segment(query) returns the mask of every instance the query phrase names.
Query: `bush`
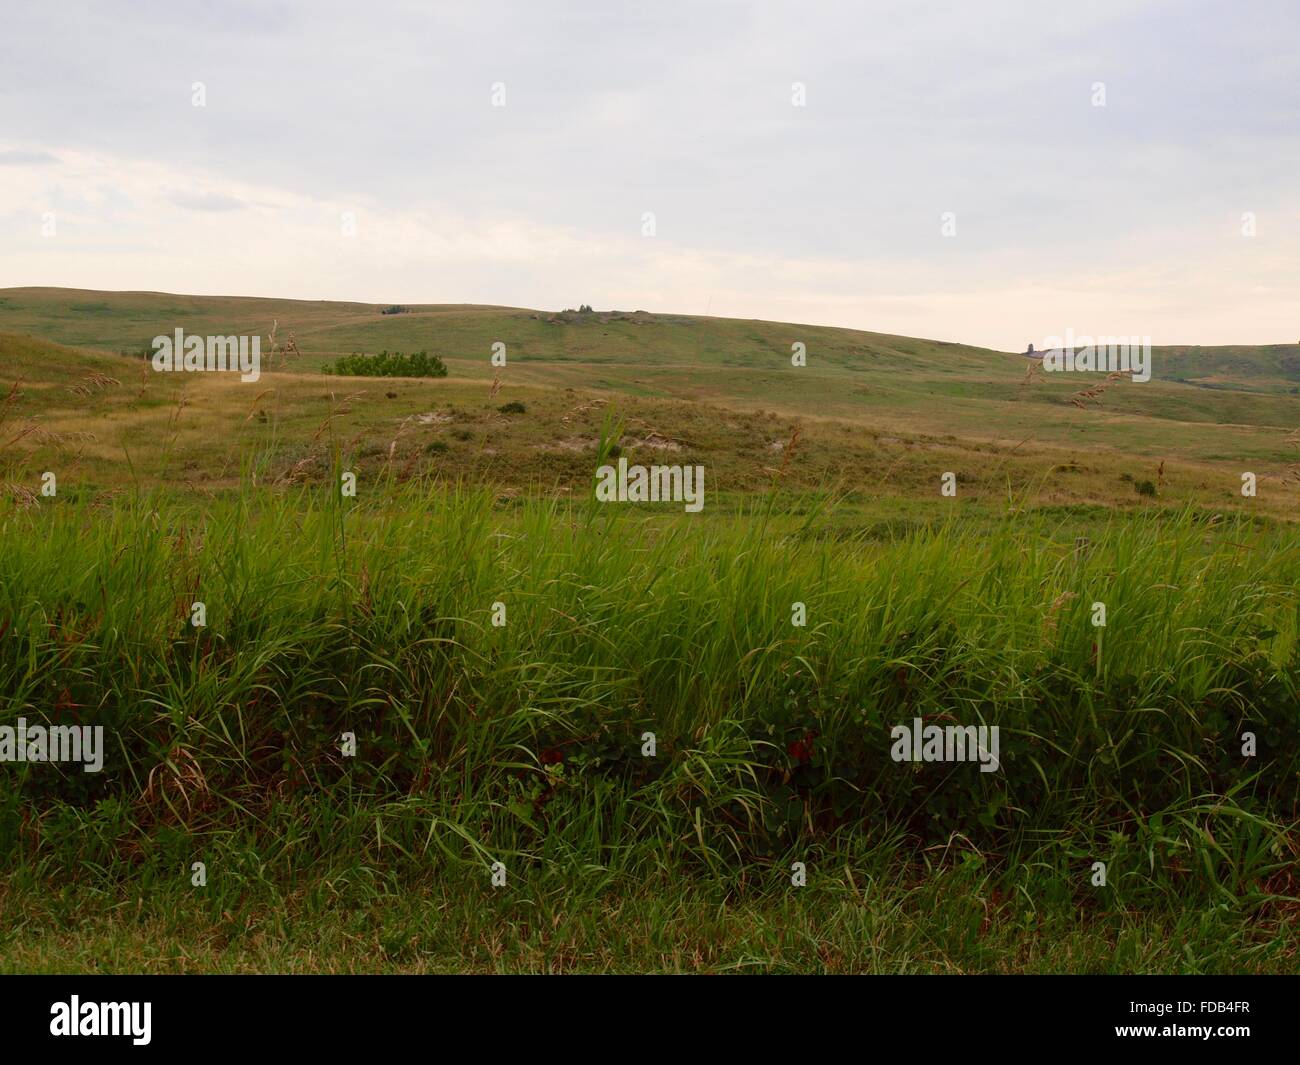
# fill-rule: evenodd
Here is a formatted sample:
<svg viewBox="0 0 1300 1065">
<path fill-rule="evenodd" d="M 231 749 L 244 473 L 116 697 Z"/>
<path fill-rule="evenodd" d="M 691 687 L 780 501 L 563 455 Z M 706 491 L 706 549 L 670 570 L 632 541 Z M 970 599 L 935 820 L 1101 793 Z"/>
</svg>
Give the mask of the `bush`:
<svg viewBox="0 0 1300 1065">
<path fill-rule="evenodd" d="M 422 351 L 409 355 L 398 352 L 390 353 L 385 350 L 374 356 L 358 353 L 341 358 L 334 363 L 322 366 L 322 373 L 346 376 L 429 377 L 446 377 L 448 372 L 440 357 Z"/>
<path fill-rule="evenodd" d="M 526 413 L 526 406 L 522 403 L 517 401 L 513 401 L 503 405 L 498 408 L 499 412 L 505 414 L 522 414 Z"/>
<path fill-rule="evenodd" d="M 1135 482 L 1135 489 L 1138 495 L 1150 497 L 1154 497 L 1157 495 L 1156 486 L 1149 480 Z"/>
</svg>

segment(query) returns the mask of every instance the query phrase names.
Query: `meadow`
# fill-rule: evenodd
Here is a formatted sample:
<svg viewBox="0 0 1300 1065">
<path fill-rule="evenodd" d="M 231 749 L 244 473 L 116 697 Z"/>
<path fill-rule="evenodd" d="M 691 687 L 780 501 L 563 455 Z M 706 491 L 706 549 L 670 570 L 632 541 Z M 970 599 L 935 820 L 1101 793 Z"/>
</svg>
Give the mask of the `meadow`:
<svg viewBox="0 0 1300 1065">
<path fill-rule="evenodd" d="M 3 765 L 11 783 L 0 798 L 0 971 L 1296 972 L 1300 919 L 1300 537 L 1297 533 L 1295 350 L 1163 352 L 1184 379 L 1117 383 L 1097 406 L 1072 404 L 1075 382 L 1029 381 L 1015 356 L 929 342 L 775 324 L 628 315 L 603 321 L 498 308 L 381 309 L 149 295 L 7 290 L 0 305 L 0 373 L 17 384 L 0 406 L 0 722 L 100 723 L 109 741 L 103 772 L 50 764 Z M 168 312 L 193 332 L 267 330 L 267 310 L 295 343 L 255 386 L 207 375 L 153 375 L 132 356 Z M 593 471 L 613 455 L 708 465 L 706 509 L 595 503 Z M 999 726 L 1000 768 L 892 759 L 891 728 L 917 720 Z M 340 354 L 429 349 L 448 365 L 446 380 L 339 379 L 316 372 Z M 791 378 L 789 343 L 807 336 L 808 378 Z M 495 338 L 524 354 L 498 374 L 487 361 Z M 1241 496 L 1241 470 L 1258 473 L 1259 495 Z M 939 494 L 946 470 L 956 471 L 957 497 Z M 43 472 L 57 473 L 57 495 L 40 495 Z"/>
</svg>

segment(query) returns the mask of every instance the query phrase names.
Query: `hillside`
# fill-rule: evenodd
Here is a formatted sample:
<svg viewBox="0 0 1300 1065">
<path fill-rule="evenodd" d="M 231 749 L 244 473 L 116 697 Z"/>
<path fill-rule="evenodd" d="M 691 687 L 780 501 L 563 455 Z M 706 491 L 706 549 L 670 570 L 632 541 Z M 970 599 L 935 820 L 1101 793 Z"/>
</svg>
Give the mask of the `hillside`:
<svg viewBox="0 0 1300 1065">
<path fill-rule="evenodd" d="M 390 463 L 407 471 L 571 490 L 588 482 L 594 445 L 608 411 L 625 419 L 630 452 L 709 464 L 713 491 L 744 493 L 768 485 L 798 427 L 797 460 L 785 464 L 789 484 L 930 501 L 942 471 L 957 471 L 966 498 L 1005 499 L 1007 492 L 1032 491 L 1038 504 L 1137 503 L 1133 481 L 1157 480 L 1164 501 L 1235 505 L 1242 470 L 1260 475 L 1260 509 L 1293 515 L 1300 485 L 1300 347 L 1156 348 L 1150 382 L 1104 382 L 1102 376 L 1033 373 L 1020 356 L 963 345 L 818 326 L 627 312 L 568 313 L 464 305 L 412 306 L 397 315 L 368 304 L 47 289 L 0 289 L 0 386 L 24 381 L 7 421 L 31 430 L 15 447 L 28 469 L 9 471 L 25 480 L 57 447 L 87 485 L 110 486 L 135 471 L 200 483 L 227 484 L 254 453 L 265 458 L 268 477 L 305 476 L 322 464 L 326 426 L 351 447 L 361 466 Z M 122 355 L 179 326 L 192 334 L 259 333 L 264 339 L 263 378 L 253 385 L 222 374 L 161 375 Z M 429 349 L 446 360 L 451 376 L 440 381 L 347 379 L 319 375 L 320 365 L 342 353 Z M 292 334 L 299 352 L 281 362 L 268 356 L 273 325 L 280 344 Z M 495 342 L 505 343 L 508 361 L 493 391 L 489 356 Z M 794 343 L 806 345 L 807 366 L 790 365 Z M 525 404 L 524 415 L 500 411 L 510 400 Z M 1079 391 L 1101 383 L 1102 393 L 1080 400 Z M 93 372 L 117 383 L 85 386 Z"/>
</svg>

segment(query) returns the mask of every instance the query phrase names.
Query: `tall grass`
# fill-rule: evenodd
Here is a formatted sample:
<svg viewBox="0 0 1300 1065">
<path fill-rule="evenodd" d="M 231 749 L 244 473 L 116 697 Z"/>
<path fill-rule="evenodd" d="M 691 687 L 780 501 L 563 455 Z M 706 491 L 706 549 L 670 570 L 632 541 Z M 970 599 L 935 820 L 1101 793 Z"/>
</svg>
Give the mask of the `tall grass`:
<svg viewBox="0 0 1300 1065">
<path fill-rule="evenodd" d="M 1290 534 L 1186 515 L 1129 519 L 1097 530 L 1084 550 L 1046 525 L 1008 523 L 993 533 L 957 524 L 885 543 L 819 535 L 816 518 L 756 504 L 752 514 L 706 520 L 616 505 L 498 500 L 487 490 L 376 487 L 355 501 L 304 489 L 246 491 L 206 503 L 142 494 L 96 510 L 72 500 L 0 514 L 0 722 L 102 723 L 110 740 L 104 771 L 9 763 L 0 808 L 0 848 L 8 868 L 118 891 L 179 880 L 200 857 L 216 871 L 207 897 L 216 913 L 252 886 L 474 876 L 502 861 L 513 876 L 545 875 L 602 887 L 713 882 L 730 891 L 787 891 L 792 862 L 879 878 L 976 868 L 1007 892 L 1091 910 L 1198 903 L 1269 913 L 1300 894 L 1300 548 Z M 999 726 L 1002 768 L 891 761 L 889 728 L 913 720 Z M 1109 867 L 1105 891 L 1089 882 L 1096 861 Z M 357 757 L 340 754 L 342 733 L 356 734 Z M 206 627 L 190 625 L 192 603 L 206 605 Z M 1257 735 L 1258 754 L 1242 756 L 1243 732 Z M 1106 604 L 1105 629 L 1091 625 L 1096 602 Z M 805 604 L 807 625 L 792 625 L 792 604 Z"/>
</svg>

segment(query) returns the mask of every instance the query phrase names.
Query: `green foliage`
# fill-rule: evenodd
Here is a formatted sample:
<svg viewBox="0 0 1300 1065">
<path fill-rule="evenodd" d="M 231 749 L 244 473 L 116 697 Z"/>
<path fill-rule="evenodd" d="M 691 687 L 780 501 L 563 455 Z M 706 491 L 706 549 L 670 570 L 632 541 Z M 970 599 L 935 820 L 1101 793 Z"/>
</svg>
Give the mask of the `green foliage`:
<svg viewBox="0 0 1300 1065">
<path fill-rule="evenodd" d="M 430 355 L 424 350 L 411 354 L 383 351 L 374 356 L 358 353 L 343 357 L 332 364 L 326 364 L 321 367 L 322 373 L 343 376 L 423 377 L 446 377 L 448 372 L 441 358 L 436 355 Z"/>
<path fill-rule="evenodd" d="M 125 914 L 170 898 L 170 927 L 225 927 L 284 905 L 361 907 L 418 889 L 430 912 L 476 912 L 461 928 L 478 943 L 547 900 L 609 922 L 612 907 L 696 944 L 716 940 L 701 915 L 724 898 L 748 916 L 724 938 L 747 958 L 774 928 L 804 923 L 849 966 L 886 928 L 897 966 L 938 935 L 967 968 L 1008 964 L 981 936 L 992 906 L 996 938 L 1040 958 L 1084 919 L 1127 930 L 1123 955 L 1097 952 L 1110 933 L 1072 938 L 1057 967 L 1285 967 L 1285 956 L 1238 948 L 1263 925 L 1291 943 L 1277 916 L 1294 904 L 1295 833 L 1300 821 L 1300 547 L 1289 533 L 1142 514 L 1093 531 L 1086 557 L 1075 553 L 1073 533 L 1011 520 L 996 530 L 955 525 L 875 540 L 820 536 L 818 513 L 748 512 L 704 526 L 683 515 L 646 523 L 618 506 L 524 500 L 505 510 L 490 491 L 447 492 L 377 483 L 359 497 L 252 489 L 202 502 L 126 496 L 101 506 L 63 497 L 27 510 L 0 508 L 0 724 L 96 722 L 107 729 L 104 771 L 9 763 L 0 808 L 0 880 L 80 885 Z M 891 761 L 890 728 L 914 720 L 999 725 L 1002 768 Z M 473 963 L 413 913 L 385 926 L 364 965 L 402 966 L 435 951 L 450 966 Z M 647 969 L 663 962 L 634 934 L 608 964 Z M 215 873 L 201 894 L 177 876 L 198 854 Z M 512 885 L 498 897 L 483 885 L 491 861 L 507 862 Z M 42 887 L 7 895 L 7 913 L 58 893 Z M 791 862 L 808 862 L 810 886 L 790 896 Z M 846 911 L 880 922 L 879 935 L 842 925 Z M 207 627 L 192 628 L 187 610 L 196 597 L 207 603 Z M 795 956 L 772 935 L 765 968 Z M 1108 863 L 1108 888 L 1089 886 L 1092 862 Z M 1108 604 L 1106 629 L 1090 625 L 1091 601 Z M 791 602 L 806 603 L 808 625 L 791 626 Z M 509 609 L 504 628 L 489 621 L 496 600 Z M 340 754 L 345 732 L 357 736 L 356 757 Z M 1242 756 L 1243 732 L 1258 738 L 1254 757 Z"/>
<path fill-rule="evenodd" d="M 1246 912 L 1285 890 L 1299 820 L 1300 552 L 1294 538 L 1229 519 L 1214 525 L 1142 515 L 1094 532 L 1084 559 L 1070 536 L 1012 521 L 994 531 L 951 526 L 882 543 L 819 537 L 815 512 L 790 525 L 756 511 L 705 528 L 682 515 L 647 524 L 615 506 L 527 501 L 499 510 L 494 492 L 447 493 L 376 484 L 359 499 L 250 490 L 191 508 L 157 499 L 122 499 L 94 512 L 72 499 L 0 514 L 0 722 L 67 723 L 90 709 L 109 736 L 107 765 L 99 775 L 40 765 L 6 766 L 10 788 L 0 807 L 1 864 L 36 861 L 71 876 L 89 862 L 131 879 L 130 853 L 167 867 L 199 849 L 225 857 L 213 905 L 233 905 L 248 852 L 269 875 L 296 880 L 307 866 L 353 862 L 416 876 L 433 860 L 474 870 L 489 856 L 508 856 L 516 872 L 617 867 L 623 877 L 671 875 L 721 885 L 815 852 L 826 868 L 841 868 L 863 841 L 887 839 L 894 866 L 923 865 L 955 839 L 1005 891 L 1084 900 L 1091 861 L 1110 863 L 1108 907 L 1223 905 Z M 984 775 L 975 764 L 894 763 L 889 730 L 914 719 L 1000 726 L 1002 770 Z M 1106 602 L 1110 625 L 1099 631 L 1088 622 L 1091 601 Z M 188 604 L 206 601 L 207 627 L 189 625 Z M 343 732 L 358 736 L 357 757 L 339 756 Z M 791 602 L 806 603 L 808 625 L 791 626 Z M 489 621 L 496 600 L 509 608 L 504 628 Z M 1253 758 L 1240 751 L 1245 731 L 1259 740 Z M 641 754 L 644 733 L 656 733 L 657 754 Z"/>
<path fill-rule="evenodd" d="M 155 353 L 155 349 L 151 342 L 137 348 L 129 349 L 119 349 L 118 354 L 125 357 L 137 359 L 145 361 L 151 361 Z"/>
</svg>

